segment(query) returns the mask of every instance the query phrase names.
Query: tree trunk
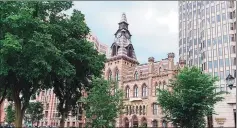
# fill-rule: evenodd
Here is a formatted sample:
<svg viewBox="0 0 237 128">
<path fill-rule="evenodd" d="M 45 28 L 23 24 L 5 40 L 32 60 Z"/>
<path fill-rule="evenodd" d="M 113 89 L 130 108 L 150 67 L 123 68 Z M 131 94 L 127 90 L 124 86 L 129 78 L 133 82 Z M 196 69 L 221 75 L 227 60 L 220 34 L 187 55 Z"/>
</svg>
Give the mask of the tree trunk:
<svg viewBox="0 0 237 128">
<path fill-rule="evenodd" d="M 21 103 L 19 103 L 19 104 L 15 102 L 15 113 L 16 111 L 15 115 L 16 113 L 15 118 L 16 116 L 15 123 L 15 127 L 22 127 L 23 113 L 21 109 Z"/>
<path fill-rule="evenodd" d="M 60 120 L 60 128 L 64 128 L 65 115 L 65 112 L 61 113 L 62 116 Z"/>
<path fill-rule="evenodd" d="M 37 125 L 36 123 L 37 128 L 38 128 L 39 122 L 39 120 L 37 120 Z"/>
<path fill-rule="evenodd" d="M 15 127 L 22 127 L 23 116 L 24 114 L 25 109 L 26 108 L 22 107 L 21 101 L 19 97 L 19 93 L 17 93 L 15 92 L 13 96 L 13 98 L 15 109 Z"/>
</svg>

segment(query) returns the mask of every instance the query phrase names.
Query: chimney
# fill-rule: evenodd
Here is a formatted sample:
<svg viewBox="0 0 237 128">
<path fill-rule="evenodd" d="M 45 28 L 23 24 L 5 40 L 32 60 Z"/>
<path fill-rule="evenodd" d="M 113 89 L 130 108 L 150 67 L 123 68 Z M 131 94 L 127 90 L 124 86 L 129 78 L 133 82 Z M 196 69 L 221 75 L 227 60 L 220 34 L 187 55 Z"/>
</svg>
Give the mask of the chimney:
<svg viewBox="0 0 237 128">
<path fill-rule="evenodd" d="M 173 70 L 174 68 L 174 60 L 175 54 L 173 53 L 168 53 L 168 58 L 169 62 L 168 63 L 169 67 L 168 68 L 169 70 Z"/>
<path fill-rule="evenodd" d="M 150 57 L 148 58 L 149 66 L 149 74 L 152 73 L 153 73 L 154 69 L 154 57 Z"/>
</svg>

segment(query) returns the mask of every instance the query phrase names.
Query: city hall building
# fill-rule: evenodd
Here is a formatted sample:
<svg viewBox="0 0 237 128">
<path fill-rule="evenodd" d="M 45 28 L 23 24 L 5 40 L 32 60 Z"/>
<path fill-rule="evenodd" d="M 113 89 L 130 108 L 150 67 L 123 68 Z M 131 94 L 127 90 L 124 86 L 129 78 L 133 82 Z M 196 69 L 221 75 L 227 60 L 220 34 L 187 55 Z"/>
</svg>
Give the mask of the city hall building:
<svg viewBox="0 0 237 128">
<path fill-rule="evenodd" d="M 125 14 L 122 14 L 121 20 L 119 23 L 119 27 L 115 34 L 115 41 L 111 44 L 109 56 L 105 65 L 105 73 L 104 75 L 107 80 L 112 80 L 117 81 L 120 89 L 124 90 L 124 112 L 116 121 L 116 127 L 129 127 L 140 126 L 145 125 L 149 127 L 172 127 L 172 125 L 165 120 L 162 119 L 163 116 L 162 111 L 158 103 L 157 104 L 156 88 L 166 89 L 170 89 L 167 85 L 177 72 L 177 69 L 185 64 L 183 61 L 179 64 L 175 65 L 174 58 L 175 57 L 174 53 L 168 53 L 167 58 L 157 61 L 152 57 L 148 57 L 148 62 L 140 65 L 136 57 L 135 51 L 131 39 L 131 34 L 128 29 L 129 24 L 128 23 Z"/>
</svg>

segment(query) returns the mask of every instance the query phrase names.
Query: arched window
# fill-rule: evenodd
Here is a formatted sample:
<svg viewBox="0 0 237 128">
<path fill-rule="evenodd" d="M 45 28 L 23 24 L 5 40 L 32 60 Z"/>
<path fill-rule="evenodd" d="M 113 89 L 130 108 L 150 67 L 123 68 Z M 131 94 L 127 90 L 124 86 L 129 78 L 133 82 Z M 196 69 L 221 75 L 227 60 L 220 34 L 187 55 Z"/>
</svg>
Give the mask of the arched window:
<svg viewBox="0 0 237 128">
<path fill-rule="evenodd" d="M 111 81 L 112 79 L 112 74 L 111 69 L 108 74 L 108 80 Z"/>
<path fill-rule="evenodd" d="M 135 114 L 135 106 L 133 106 L 132 109 L 132 114 Z"/>
<path fill-rule="evenodd" d="M 126 106 L 126 110 L 125 111 L 126 115 L 128 115 L 128 106 Z"/>
<path fill-rule="evenodd" d="M 126 90 L 126 98 L 129 98 L 130 90 L 130 89 L 127 85 Z"/>
<path fill-rule="evenodd" d="M 144 84 L 142 87 L 142 97 L 147 97 L 148 95 L 147 90 L 147 86 Z"/>
<path fill-rule="evenodd" d="M 138 114 L 139 110 L 138 106 L 136 106 L 136 113 L 134 114 Z"/>
<path fill-rule="evenodd" d="M 128 47 L 127 53 L 128 57 L 132 57 L 132 56 L 133 52 L 132 54 L 133 50 L 132 47 Z"/>
<path fill-rule="evenodd" d="M 158 115 L 158 104 L 157 103 L 153 103 L 153 115 Z"/>
<path fill-rule="evenodd" d="M 146 108 L 144 104 L 143 106 L 143 112 L 142 112 L 144 116 L 146 113 Z"/>
<path fill-rule="evenodd" d="M 117 49 L 115 45 L 114 45 L 112 49 L 112 56 L 115 56 L 117 53 Z"/>
<path fill-rule="evenodd" d="M 139 109 L 139 115 L 142 115 L 142 106 L 140 106 Z"/>
<path fill-rule="evenodd" d="M 138 72 L 136 71 L 134 75 L 135 80 L 139 79 L 138 78 Z"/>
<path fill-rule="evenodd" d="M 117 68 L 115 76 L 116 77 L 116 81 L 119 81 L 120 80 L 119 75 L 119 70 Z"/>
<path fill-rule="evenodd" d="M 167 128 L 167 121 L 163 120 L 162 123 L 162 128 Z"/>
<path fill-rule="evenodd" d="M 136 84 L 134 87 L 134 96 L 135 98 L 138 97 L 138 88 Z"/>
<path fill-rule="evenodd" d="M 152 123 L 152 127 L 156 128 L 157 126 L 158 128 L 158 121 L 157 120 L 153 120 Z"/>
</svg>

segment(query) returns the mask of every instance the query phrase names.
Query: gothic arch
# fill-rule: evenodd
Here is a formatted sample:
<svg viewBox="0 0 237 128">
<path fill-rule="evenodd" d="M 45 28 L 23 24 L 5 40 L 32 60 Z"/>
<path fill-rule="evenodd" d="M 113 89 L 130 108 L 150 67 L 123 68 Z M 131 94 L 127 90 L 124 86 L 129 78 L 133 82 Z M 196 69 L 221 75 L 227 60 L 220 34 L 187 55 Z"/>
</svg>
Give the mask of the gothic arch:
<svg viewBox="0 0 237 128">
<path fill-rule="evenodd" d="M 157 128 L 158 126 L 158 122 L 155 118 L 152 122 L 152 127 Z"/>
<path fill-rule="evenodd" d="M 142 106 L 140 104 L 139 109 L 139 115 L 142 115 Z"/>
<path fill-rule="evenodd" d="M 138 127 L 138 123 L 139 125 L 138 120 L 138 119 L 136 115 L 133 115 L 132 118 L 132 127 Z"/>
<path fill-rule="evenodd" d="M 162 120 L 162 128 L 167 128 L 168 126 L 168 124 L 166 120 Z"/>
<path fill-rule="evenodd" d="M 143 127 L 147 127 L 147 119 L 144 117 L 142 117 L 141 120 L 141 124 Z"/>
<path fill-rule="evenodd" d="M 118 49 L 118 47 L 116 43 L 113 43 L 111 47 L 112 51 L 111 56 L 113 56 L 117 55 Z"/>
<path fill-rule="evenodd" d="M 127 56 L 132 58 L 133 56 L 133 51 L 134 49 L 132 45 L 130 44 L 126 47 L 127 51 Z"/>
<path fill-rule="evenodd" d="M 139 114 L 139 106 L 136 106 L 136 109 L 135 114 Z"/>
<path fill-rule="evenodd" d="M 146 106 L 144 104 L 142 110 L 143 110 L 142 113 L 144 116 L 146 113 Z"/>
<path fill-rule="evenodd" d="M 124 122 L 124 126 L 125 128 L 129 128 L 129 121 L 127 117 L 125 117 L 123 121 Z"/>
</svg>

